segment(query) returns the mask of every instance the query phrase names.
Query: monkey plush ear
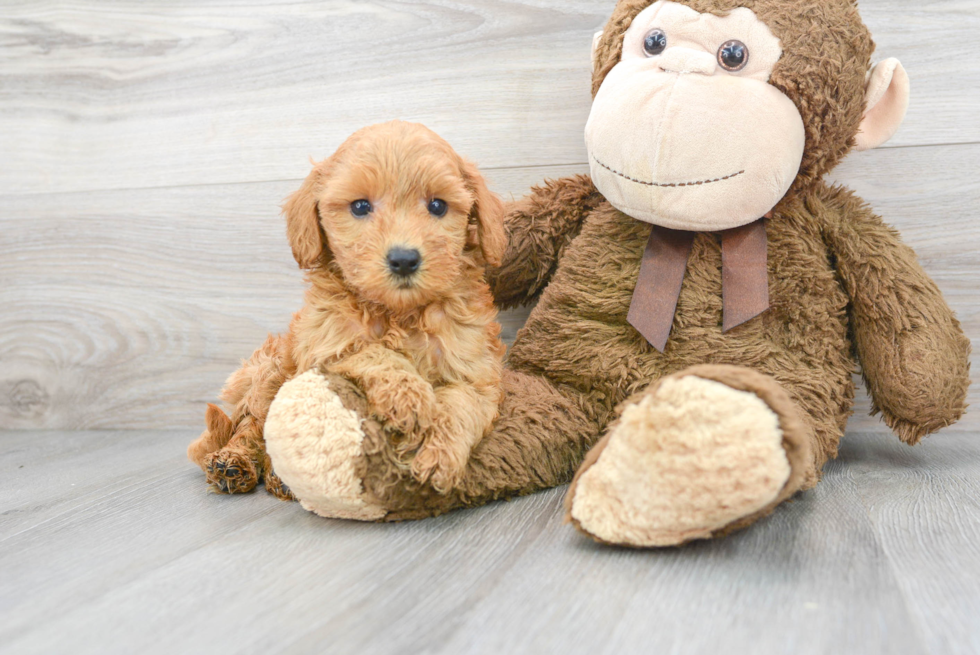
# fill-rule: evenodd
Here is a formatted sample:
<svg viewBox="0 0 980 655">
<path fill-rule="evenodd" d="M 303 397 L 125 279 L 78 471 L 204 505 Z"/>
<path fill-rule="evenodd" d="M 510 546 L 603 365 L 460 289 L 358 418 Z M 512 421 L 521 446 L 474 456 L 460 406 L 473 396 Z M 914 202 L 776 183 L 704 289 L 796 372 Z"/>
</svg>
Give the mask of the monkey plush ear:
<svg viewBox="0 0 980 655">
<path fill-rule="evenodd" d="M 860 151 L 874 148 L 880 146 L 893 136 L 904 119 L 909 103 L 909 78 L 898 59 L 890 58 L 879 63 L 873 68 L 868 77 L 865 99 L 865 113 L 856 140 L 855 149 Z"/>
<path fill-rule="evenodd" d="M 592 44 L 591 54 L 591 58 L 593 69 L 595 66 L 596 58 L 598 46 L 601 39 L 604 33 L 603 31 L 599 31 L 594 34 Z"/>
<path fill-rule="evenodd" d="M 470 217 L 476 224 L 476 236 L 485 260 L 492 266 L 499 266 L 507 246 L 507 238 L 504 227 L 504 206 L 500 198 L 488 188 L 485 180 L 473 163 L 463 160 L 462 165 L 462 171 L 468 187 L 475 197 Z"/>
<path fill-rule="evenodd" d="M 314 167 L 299 189 L 288 197 L 282 208 L 286 220 L 287 236 L 295 259 L 301 268 L 307 269 L 315 267 L 319 263 L 325 252 L 324 236 L 320 227 L 317 203 L 317 194 L 324 178 L 326 161 Z"/>
</svg>

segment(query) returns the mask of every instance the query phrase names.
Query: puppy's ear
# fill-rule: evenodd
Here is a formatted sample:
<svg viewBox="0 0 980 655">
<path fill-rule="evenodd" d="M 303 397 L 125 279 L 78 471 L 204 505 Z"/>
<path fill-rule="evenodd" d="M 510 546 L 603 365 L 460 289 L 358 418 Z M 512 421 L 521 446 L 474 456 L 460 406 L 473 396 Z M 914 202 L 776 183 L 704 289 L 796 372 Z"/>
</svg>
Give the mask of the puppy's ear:
<svg viewBox="0 0 980 655">
<path fill-rule="evenodd" d="M 287 236 L 295 259 L 301 268 L 306 269 L 314 268 L 321 260 L 326 252 L 325 236 L 320 225 L 317 203 L 317 197 L 326 176 L 326 161 L 314 167 L 299 189 L 288 197 L 281 210 L 286 220 Z"/>
<path fill-rule="evenodd" d="M 507 238 L 504 228 L 504 206 L 500 198 L 488 188 L 485 180 L 475 165 L 463 159 L 462 166 L 463 175 L 470 190 L 475 195 L 475 199 L 470 218 L 476 222 L 476 236 L 480 247 L 487 263 L 493 266 L 499 266 L 501 262 L 507 246 Z"/>
</svg>

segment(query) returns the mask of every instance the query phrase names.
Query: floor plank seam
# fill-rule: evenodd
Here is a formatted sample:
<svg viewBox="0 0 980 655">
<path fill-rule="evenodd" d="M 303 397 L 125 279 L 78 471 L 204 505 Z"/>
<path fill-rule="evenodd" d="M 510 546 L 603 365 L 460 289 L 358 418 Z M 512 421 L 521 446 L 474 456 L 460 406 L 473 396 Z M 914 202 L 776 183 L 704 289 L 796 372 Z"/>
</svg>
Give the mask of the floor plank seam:
<svg viewBox="0 0 980 655">
<path fill-rule="evenodd" d="M 302 181 L 303 177 L 289 177 L 226 181 L 116 187 L 104 187 L 40 191 L 25 193 L 0 192 L 0 204 L 6 198 L 21 200 L 33 197 L 43 197 L 127 192 L 190 189 L 213 187 L 295 183 L 297 185 Z M 555 168 L 580 168 L 587 169 L 589 164 L 586 160 L 574 162 L 522 164 L 509 165 L 485 166 L 481 169 L 488 172 L 516 171 Z M 980 145 L 980 141 L 947 142 L 889 145 L 880 146 L 877 150 L 888 151 L 929 148 L 966 147 Z"/>
<path fill-rule="evenodd" d="M 98 493 L 106 491 L 105 487 L 98 489 L 94 489 L 79 498 L 75 505 L 45 519 L 41 522 L 0 539 L 0 545 L 22 534 L 51 525 L 58 526 L 55 522 L 69 515 L 76 513 L 79 508 L 91 506 L 92 502 L 80 502 Z M 129 490 L 123 497 L 135 494 L 155 481 L 170 480 L 173 476 L 173 471 L 169 470 L 150 478 L 139 478 L 135 481 L 113 490 L 96 499 L 103 502 L 114 498 L 121 492 Z M 118 480 L 115 484 L 122 484 L 125 480 Z"/>
<path fill-rule="evenodd" d="M 221 534 L 219 538 L 212 539 L 198 544 L 153 564 L 148 567 L 141 568 L 130 577 L 121 582 L 116 581 L 109 587 L 94 595 L 86 597 L 84 603 L 67 611 L 59 617 L 66 617 L 78 612 L 84 613 L 88 605 L 93 605 L 112 594 L 118 593 L 138 584 L 144 579 L 166 567 L 206 548 L 217 542 L 219 539 L 223 540 L 242 531 L 261 519 L 273 513 L 276 508 L 270 507 L 244 521 L 239 520 L 234 529 Z M 21 626 L 21 631 L 12 639 L 22 639 L 29 636 L 35 628 L 34 626 Z"/>
<path fill-rule="evenodd" d="M 860 485 L 848 476 L 854 487 L 854 491 L 867 520 L 869 525 L 873 528 L 875 542 L 880 550 L 884 555 L 895 586 L 899 591 L 903 607 L 909 620 L 913 623 L 915 632 L 922 652 L 931 654 L 926 635 L 926 627 L 922 622 L 922 618 L 917 611 L 914 611 L 908 591 L 899 574 L 897 563 L 885 541 L 882 537 L 880 524 L 873 518 L 870 505 L 861 491 Z"/>
</svg>

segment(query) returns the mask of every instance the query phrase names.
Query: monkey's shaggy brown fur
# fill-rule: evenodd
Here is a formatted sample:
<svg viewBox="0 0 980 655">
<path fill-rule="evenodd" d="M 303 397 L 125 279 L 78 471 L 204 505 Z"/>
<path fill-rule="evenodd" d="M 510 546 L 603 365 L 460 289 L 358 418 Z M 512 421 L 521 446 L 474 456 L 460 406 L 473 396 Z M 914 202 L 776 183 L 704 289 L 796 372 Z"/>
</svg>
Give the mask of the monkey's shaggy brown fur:
<svg viewBox="0 0 980 655">
<path fill-rule="evenodd" d="M 835 456 L 853 401 L 852 373 L 859 359 L 877 410 L 904 441 L 910 444 L 960 418 L 969 381 L 969 343 L 935 285 L 919 266 L 913 251 L 848 191 L 821 185 L 803 196 L 781 201 L 768 224 L 771 310 L 728 333 L 721 332 L 721 251 L 717 236 L 700 233 L 695 240 L 667 351 L 659 354 L 625 321 L 649 227 L 604 204 L 590 210 L 596 192 L 584 176 L 553 182 L 537 190 L 507 218 L 512 245 L 491 282 L 499 300 L 511 305 L 533 297 L 540 272 L 557 264 L 557 270 L 510 352 L 504 379 L 505 396 L 495 428 L 473 451 L 465 479 L 450 495 L 436 495 L 406 477 L 384 458 L 384 444 L 368 449 L 365 488 L 373 499 L 390 510 L 389 519 L 415 518 L 569 482 L 587 451 L 617 414 L 614 408 L 656 381 L 703 363 L 734 365 L 766 374 L 789 394 L 813 439 L 811 461 L 791 460 L 793 485 L 780 500 L 815 483 L 826 460 Z M 554 240 L 539 248 L 541 216 L 553 217 Z M 570 220 L 576 206 L 582 208 L 578 220 Z M 567 204 L 576 194 L 582 204 Z"/>
<path fill-rule="evenodd" d="M 736 365 L 766 374 L 789 394 L 813 439 L 811 462 L 791 461 L 794 473 L 779 500 L 815 483 L 826 460 L 835 456 L 853 401 L 852 373 L 860 363 L 877 412 L 909 444 L 957 420 L 965 410 L 970 345 L 935 284 L 921 268 L 912 250 L 855 195 L 820 180 L 852 147 L 863 113 L 864 84 L 874 45 L 853 4 L 847 0 L 816 0 L 788 3 L 781 0 L 681 0 L 695 10 L 721 13 L 739 5 L 753 9 L 781 40 L 785 51 L 770 80 L 798 106 L 806 128 L 806 149 L 798 178 L 767 224 L 771 310 L 735 330 L 722 334 L 721 255 L 717 235 L 699 234 L 695 240 L 666 353 L 657 352 L 627 323 L 626 317 L 650 227 L 610 207 L 585 175 L 548 182 L 515 206 L 506 218 L 510 244 L 501 267 L 492 273 L 491 284 L 497 302 L 506 308 L 540 299 L 510 353 L 504 379 L 505 397 L 495 429 L 474 451 L 461 486 L 445 497 L 430 493 L 385 463 L 381 443 L 367 456 L 365 490 L 390 511 L 389 519 L 414 518 L 568 482 L 586 453 L 616 415 L 616 406 L 664 377 L 703 363 Z M 623 33 L 651 0 L 620 0 L 598 46 L 593 81 L 593 93 L 619 59 Z M 757 515 L 738 521 L 730 530 L 756 520 Z"/>
<path fill-rule="evenodd" d="M 449 493 L 441 494 L 413 479 L 397 462 L 382 430 L 365 422 L 364 456 L 357 464 L 368 500 L 388 510 L 387 520 L 418 518 L 567 483 L 621 408 L 670 375 L 700 375 L 757 393 L 779 417 L 790 444 L 784 444 L 792 471 L 776 502 L 715 532 L 721 534 L 751 523 L 795 492 L 815 484 L 825 461 L 835 456 L 853 401 L 852 374 L 860 364 L 877 413 L 909 445 L 958 419 L 965 409 L 970 345 L 937 287 L 918 264 L 915 253 L 861 201 L 845 189 L 827 186 L 821 179 L 852 147 L 863 113 L 864 83 L 874 45 L 851 0 L 679 0 L 699 11 L 722 12 L 740 5 L 753 9 L 781 40 L 784 53 L 770 81 L 796 103 L 806 127 L 806 147 L 800 174 L 767 223 L 770 310 L 727 333 L 722 332 L 721 253 L 717 235 L 702 232 L 695 237 L 666 352 L 657 352 L 625 320 L 651 227 L 612 208 L 585 175 L 548 182 L 511 208 L 506 222 L 511 244 L 490 282 L 497 303 L 506 307 L 540 300 L 513 346 L 503 378 L 504 396 L 495 428 L 473 450 L 463 479 Z M 619 59 L 622 37 L 632 20 L 651 0 L 620 0 L 598 46 L 593 79 L 593 92 Z M 346 405 L 366 416 L 356 388 L 345 391 Z M 691 369 L 706 364 L 735 368 Z M 598 457 L 593 452 L 581 470 Z"/>
</svg>

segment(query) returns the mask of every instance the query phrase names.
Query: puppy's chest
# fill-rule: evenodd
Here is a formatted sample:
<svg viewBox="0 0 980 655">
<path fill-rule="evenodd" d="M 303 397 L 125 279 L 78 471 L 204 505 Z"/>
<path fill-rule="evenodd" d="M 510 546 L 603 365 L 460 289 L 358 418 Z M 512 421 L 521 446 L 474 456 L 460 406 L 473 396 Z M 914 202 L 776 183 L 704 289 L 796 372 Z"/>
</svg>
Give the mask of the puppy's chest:
<svg viewBox="0 0 980 655">
<path fill-rule="evenodd" d="M 424 330 L 416 327 L 406 329 L 388 325 L 378 319 L 369 326 L 369 339 L 405 356 L 412 361 L 419 375 L 431 382 L 436 382 L 447 377 L 445 349 L 445 340 L 438 330 Z"/>
<path fill-rule="evenodd" d="M 444 341 L 436 334 L 417 331 L 408 336 L 404 341 L 403 353 L 413 360 L 421 376 L 433 383 L 446 377 L 444 369 L 446 362 Z"/>
</svg>

